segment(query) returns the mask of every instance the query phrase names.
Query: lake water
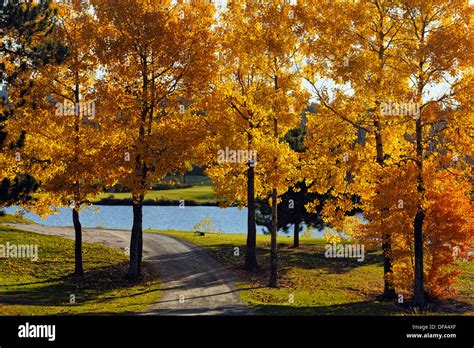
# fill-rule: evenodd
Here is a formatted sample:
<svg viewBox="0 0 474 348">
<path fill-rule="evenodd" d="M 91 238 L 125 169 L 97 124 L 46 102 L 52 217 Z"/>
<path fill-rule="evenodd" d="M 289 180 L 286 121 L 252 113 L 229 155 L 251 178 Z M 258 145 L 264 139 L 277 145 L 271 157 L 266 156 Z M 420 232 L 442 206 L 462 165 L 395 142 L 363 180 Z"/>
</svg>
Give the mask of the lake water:
<svg viewBox="0 0 474 348">
<path fill-rule="evenodd" d="M 182 208 L 175 206 L 143 206 L 143 229 L 168 230 L 185 230 L 190 231 L 195 230 L 195 226 L 208 216 L 211 220 L 215 232 L 228 233 L 236 233 L 245 234 L 247 230 L 247 208 L 239 209 L 235 207 L 223 208 L 212 206 L 195 206 Z M 98 206 L 94 207 L 88 207 L 81 211 L 80 218 L 82 226 L 90 228 L 131 229 L 132 225 L 133 215 L 131 206 Z M 67 208 L 59 208 L 59 213 L 49 216 L 43 220 L 38 215 L 27 212 L 23 215 L 27 218 L 40 224 L 52 226 L 72 226 L 72 217 L 71 210 Z M 15 207 L 9 207 L 4 210 L 11 214 L 15 214 L 19 208 Z M 324 234 L 322 231 L 312 230 L 312 237 L 320 237 Z M 264 228 L 257 225 L 257 233 L 263 234 Z M 289 234 L 280 233 L 281 236 L 292 235 L 293 228 L 291 226 Z"/>
</svg>

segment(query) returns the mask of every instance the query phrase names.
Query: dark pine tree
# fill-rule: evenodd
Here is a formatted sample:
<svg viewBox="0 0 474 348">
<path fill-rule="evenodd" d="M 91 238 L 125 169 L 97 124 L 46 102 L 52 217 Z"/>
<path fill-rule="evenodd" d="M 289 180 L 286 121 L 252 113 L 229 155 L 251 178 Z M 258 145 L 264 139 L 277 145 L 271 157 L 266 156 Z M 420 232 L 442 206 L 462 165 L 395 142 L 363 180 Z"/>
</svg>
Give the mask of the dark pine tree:
<svg viewBox="0 0 474 348">
<path fill-rule="evenodd" d="M 304 225 L 321 229 L 325 226 L 320 214 L 322 208 L 322 204 L 327 196 L 309 192 L 311 185 L 307 185 L 305 181 L 303 180 L 298 182 L 280 197 L 282 201 L 277 205 L 278 225 L 278 231 L 290 232 L 290 226 L 294 226 L 293 231 L 294 237 L 293 244 L 294 248 L 299 246 L 299 235 Z M 271 231 L 272 221 L 272 212 L 267 200 L 261 199 L 257 201 L 256 214 L 256 221 L 257 225 L 263 226 L 266 232 Z M 293 150 L 300 153 L 306 151 L 304 144 L 304 139 L 306 135 L 306 128 L 303 120 L 300 127 L 290 131 L 285 135 L 285 139 L 290 145 Z M 316 209 L 316 213 L 309 213 L 305 208 L 305 204 L 316 201 L 317 200 L 322 203 Z M 314 112 L 314 108 L 309 107 L 308 112 Z"/>
<path fill-rule="evenodd" d="M 29 91 L 34 83 L 32 77 L 38 68 L 47 64 L 59 64 L 67 55 L 67 48 L 59 42 L 49 38 L 55 27 L 56 10 L 52 7 L 51 2 L 42 0 L 34 2 L 16 0 L 0 1 L 0 58 L 0 151 L 20 149 L 23 145 L 25 140 L 25 132 L 21 134 L 19 139 L 7 140 L 7 132 L 5 128 L 5 122 L 8 118 L 15 117 L 15 109 L 28 104 L 34 109 L 34 103 L 28 100 Z M 0 178 L 0 207 L 25 202 L 31 198 L 31 193 L 37 189 L 38 185 L 34 178 L 27 174 L 19 173 L 14 179 Z"/>
<path fill-rule="evenodd" d="M 323 203 L 326 198 L 326 196 L 308 192 L 308 186 L 302 181 L 297 183 L 294 187 L 289 189 L 285 194 L 280 197 L 282 201 L 278 204 L 277 213 L 279 218 L 278 225 L 278 230 L 288 233 L 293 225 L 293 247 L 299 247 L 299 235 L 302 230 L 304 225 L 320 229 L 322 229 L 325 225 L 320 214 L 322 207 L 320 204 L 316 208 L 316 213 L 310 213 L 305 209 L 305 205 L 310 202 L 314 202 L 316 199 Z M 271 219 L 271 208 L 267 200 L 258 200 L 257 204 L 256 215 L 257 225 L 265 227 L 265 233 L 269 233 L 272 224 Z"/>
</svg>

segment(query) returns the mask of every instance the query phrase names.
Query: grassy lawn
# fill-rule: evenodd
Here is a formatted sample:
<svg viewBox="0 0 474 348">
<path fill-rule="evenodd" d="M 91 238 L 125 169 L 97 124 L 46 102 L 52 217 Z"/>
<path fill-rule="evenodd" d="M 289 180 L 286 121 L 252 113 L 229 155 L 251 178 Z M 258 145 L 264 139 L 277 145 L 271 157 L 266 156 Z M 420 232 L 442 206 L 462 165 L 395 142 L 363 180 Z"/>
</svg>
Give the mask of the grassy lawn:
<svg viewBox="0 0 474 348">
<path fill-rule="evenodd" d="M 162 233 L 178 237 L 209 250 L 212 255 L 230 269 L 236 272 L 240 280 L 241 297 L 261 314 L 307 314 L 330 315 L 382 315 L 386 314 L 401 315 L 412 313 L 408 306 L 389 302 L 380 302 L 374 299 L 383 289 L 383 273 L 381 252 L 377 251 L 367 253 L 364 262 L 360 263 L 353 259 L 327 259 L 324 255 L 325 239 L 302 238 L 300 249 L 291 248 L 291 237 L 279 237 L 280 249 L 280 289 L 267 288 L 269 261 L 269 251 L 270 237 L 261 235 L 257 236 L 257 252 L 260 271 L 252 273 L 242 270 L 246 239 L 246 235 L 218 234 L 207 233 L 203 236 L 195 236 L 193 232 L 159 231 Z M 474 314 L 474 300 L 472 296 L 474 284 L 474 266 L 472 262 L 464 262 L 460 264 L 464 272 L 457 285 L 458 293 L 455 298 L 429 308 L 429 313 L 436 314 Z M 239 256 L 234 255 L 235 247 L 239 247 Z"/>
<path fill-rule="evenodd" d="M 5 223 L 14 223 L 31 224 L 35 224 L 35 222 L 21 216 L 16 215 L 12 214 L 0 214 L 0 224 Z"/>
<path fill-rule="evenodd" d="M 145 197 L 145 200 L 169 200 L 180 201 L 178 200 L 194 201 L 198 203 L 211 203 L 215 202 L 215 194 L 211 186 L 192 186 L 194 187 L 187 188 L 164 190 L 157 190 L 149 191 Z M 96 198 L 95 201 L 106 198 L 125 199 L 131 199 L 131 193 L 103 193 Z"/>
<path fill-rule="evenodd" d="M 11 258 L 0 258 L 0 315 L 18 315 L 99 314 L 112 313 L 123 314 L 145 310 L 147 306 L 157 299 L 159 292 L 159 284 L 157 280 L 151 278 L 145 267 L 144 278 L 138 282 L 133 282 L 125 279 L 128 257 L 121 251 L 97 244 L 90 244 L 84 243 L 83 250 L 85 277 L 79 281 L 70 276 L 74 268 L 73 240 L 16 230 L 5 226 L 0 226 L 0 245 L 10 244 L 25 245 L 38 245 L 38 261 L 34 262 L 29 259 Z M 75 297 L 75 303 L 71 303 L 70 298 L 72 293 Z"/>
<path fill-rule="evenodd" d="M 168 175 L 160 182 L 167 182 L 171 180 L 195 186 L 210 186 L 212 185 L 211 181 L 209 177 L 205 175 L 186 175 L 184 180 L 183 181 L 183 176 L 175 175 Z"/>
</svg>

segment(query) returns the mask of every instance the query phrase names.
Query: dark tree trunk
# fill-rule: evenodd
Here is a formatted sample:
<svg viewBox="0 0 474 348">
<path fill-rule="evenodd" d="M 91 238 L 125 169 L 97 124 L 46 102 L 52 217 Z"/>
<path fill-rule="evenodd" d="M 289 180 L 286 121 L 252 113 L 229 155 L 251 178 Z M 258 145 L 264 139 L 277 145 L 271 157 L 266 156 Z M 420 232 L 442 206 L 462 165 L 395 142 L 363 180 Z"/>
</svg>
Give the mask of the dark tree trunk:
<svg viewBox="0 0 474 348">
<path fill-rule="evenodd" d="M 391 243 L 391 238 L 390 234 L 383 231 L 384 234 L 382 239 L 383 239 L 382 245 L 384 266 L 384 291 L 382 295 L 383 299 L 395 299 L 397 296 L 393 284 L 392 276 L 393 268 L 391 250 L 392 250 Z"/>
<path fill-rule="evenodd" d="M 380 121 L 381 97 L 379 94 L 383 89 L 384 81 L 385 53 L 386 48 L 384 43 L 383 22 L 383 12 L 380 12 L 380 22 L 382 26 L 379 31 L 378 36 L 378 51 L 379 73 L 377 80 L 377 88 L 376 113 L 378 113 L 374 121 L 375 130 L 376 152 L 376 160 L 382 169 L 385 167 L 385 154 L 382 133 L 382 125 Z M 393 285 L 392 278 L 393 270 L 391 237 L 390 232 L 385 230 L 384 222 L 384 218 L 387 212 L 388 208 L 382 208 L 382 225 L 381 229 L 383 257 L 384 261 L 384 290 L 382 295 L 382 299 L 393 299 L 397 296 Z"/>
<path fill-rule="evenodd" d="M 77 176 L 74 185 L 74 203 L 72 209 L 72 216 L 75 233 L 75 267 L 74 276 L 83 276 L 84 272 L 83 268 L 82 253 L 82 228 L 79 216 L 79 209 L 80 185 Z M 80 105 L 79 77 L 76 72 L 76 81 L 74 93 L 75 101 L 75 111 L 76 113 L 74 121 L 74 162 L 78 162 L 80 147 L 80 112 L 81 114 Z"/>
<path fill-rule="evenodd" d="M 278 221 L 277 206 L 278 208 L 277 200 L 278 196 L 277 189 L 273 187 L 272 192 L 272 219 L 271 240 L 270 263 L 270 269 L 269 286 L 275 288 L 277 287 L 278 267 L 278 248 L 277 243 Z M 280 140 L 279 139 L 278 128 L 278 113 L 274 119 L 274 134 L 273 134 L 276 141 Z M 274 89 L 279 91 L 279 82 L 278 77 L 279 76 L 275 75 L 274 82 Z M 278 170 L 277 163 L 277 159 L 275 156 L 275 170 Z M 275 64 L 276 62 L 276 58 L 274 58 Z"/>
<path fill-rule="evenodd" d="M 247 186 L 248 208 L 248 213 L 247 240 L 245 258 L 245 268 L 248 270 L 255 270 L 258 266 L 256 255 L 256 232 L 255 209 L 255 176 L 254 167 L 255 163 L 249 163 L 249 167 L 247 173 Z"/>
<path fill-rule="evenodd" d="M 396 298 L 396 294 L 394 286 L 393 287 L 392 276 L 393 271 L 392 254 L 391 237 L 390 233 L 385 230 L 383 222 L 383 219 L 386 213 L 386 210 L 382 210 L 382 228 L 381 232 L 382 236 L 382 246 L 384 266 L 384 290 L 381 296 L 382 299 L 392 299 Z M 377 155 L 376 160 L 379 165 L 383 168 L 385 164 L 385 157 L 381 132 L 382 127 L 379 120 L 374 121 L 375 130 L 376 152 Z"/>
<path fill-rule="evenodd" d="M 414 221 L 414 238 L 415 264 L 414 287 L 414 291 L 413 295 L 414 305 L 423 310 L 425 304 L 424 297 L 424 281 L 423 258 L 423 225 L 425 216 L 425 212 L 423 206 L 424 195 L 425 187 L 424 189 L 423 166 L 423 144 L 422 123 L 421 117 L 416 120 L 416 143 L 417 165 L 418 174 L 417 177 L 417 190 L 420 195 L 421 200 L 418 204 L 417 210 Z"/>
<path fill-rule="evenodd" d="M 416 214 L 414 224 L 414 238 L 415 260 L 415 268 L 414 291 L 413 297 L 414 299 L 414 305 L 423 310 L 425 304 L 424 297 L 424 281 L 423 258 L 423 223 L 425 215 L 423 208 L 419 207 Z"/>
<path fill-rule="evenodd" d="M 294 248 L 298 248 L 299 246 L 299 236 L 301 219 L 300 217 L 299 210 L 297 210 L 295 217 L 294 230 L 294 237 L 293 246 Z M 298 209 L 299 208 L 297 206 L 296 209 Z"/>
<path fill-rule="evenodd" d="M 141 266 L 142 258 L 143 242 L 142 219 L 142 200 L 136 202 L 134 199 L 133 206 L 133 222 L 131 238 L 130 245 L 130 263 L 128 273 L 128 277 L 133 278 L 138 278 L 141 274 Z"/>
<path fill-rule="evenodd" d="M 73 222 L 75 233 L 75 267 L 74 276 L 82 276 L 84 275 L 82 255 L 82 229 L 79 217 L 79 213 L 75 206 L 72 210 L 72 214 Z"/>
<path fill-rule="evenodd" d="M 143 247 L 143 230 L 142 225 L 143 217 L 142 212 L 144 197 L 144 193 L 149 185 L 147 183 L 147 177 L 149 168 L 145 160 L 143 149 L 136 154 L 135 161 L 135 170 L 134 174 L 135 178 L 139 180 L 137 189 L 141 193 L 132 194 L 133 221 L 130 244 L 130 262 L 127 277 L 135 280 L 141 276 L 141 271 Z M 146 142 L 146 135 L 150 136 L 152 129 L 155 85 L 153 77 L 151 80 L 151 86 L 149 86 L 149 74 L 147 56 L 141 57 L 142 71 L 142 87 L 141 110 L 140 121 L 139 125 L 137 143 L 139 147 Z M 149 97 L 151 88 L 151 98 Z"/>
<path fill-rule="evenodd" d="M 278 226 L 277 207 L 277 190 L 273 188 L 272 193 L 272 218 L 271 241 L 270 264 L 270 270 L 269 287 L 277 287 L 278 263 L 277 237 Z"/>
</svg>

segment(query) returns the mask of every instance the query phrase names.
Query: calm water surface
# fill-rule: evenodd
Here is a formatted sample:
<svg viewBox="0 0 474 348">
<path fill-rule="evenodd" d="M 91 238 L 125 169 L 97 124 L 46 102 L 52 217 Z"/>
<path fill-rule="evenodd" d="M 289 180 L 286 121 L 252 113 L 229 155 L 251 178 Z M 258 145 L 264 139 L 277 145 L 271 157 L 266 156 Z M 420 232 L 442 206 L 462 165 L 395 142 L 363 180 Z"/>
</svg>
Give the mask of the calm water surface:
<svg viewBox="0 0 474 348">
<path fill-rule="evenodd" d="M 247 227 L 247 208 L 239 209 L 235 207 L 223 208 L 212 206 L 197 206 L 180 208 L 176 206 L 143 206 L 143 229 L 171 230 L 195 230 L 195 225 L 209 217 L 216 232 L 227 233 L 246 233 Z M 97 206 L 95 207 L 88 207 L 81 211 L 80 216 L 82 226 L 90 228 L 131 229 L 133 216 L 131 206 Z M 58 208 L 58 214 L 51 215 L 43 220 L 37 215 L 32 213 L 26 212 L 25 217 L 40 224 L 52 226 L 72 226 L 72 218 L 71 210 L 67 208 Z M 22 210 L 17 207 L 10 207 L 4 210 L 8 213 L 13 214 Z M 312 236 L 317 237 L 321 237 L 324 232 L 313 229 Z M 262 226 L 257 226 L 258 233 L 262 234 L 264 230 Z M 286 235 L 282 231 L 280 235 Z M 290 227 L 291 235 L 293 230 Z"/>
</svg>

